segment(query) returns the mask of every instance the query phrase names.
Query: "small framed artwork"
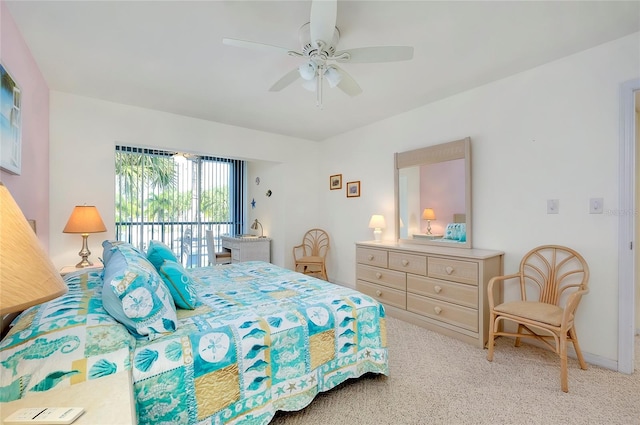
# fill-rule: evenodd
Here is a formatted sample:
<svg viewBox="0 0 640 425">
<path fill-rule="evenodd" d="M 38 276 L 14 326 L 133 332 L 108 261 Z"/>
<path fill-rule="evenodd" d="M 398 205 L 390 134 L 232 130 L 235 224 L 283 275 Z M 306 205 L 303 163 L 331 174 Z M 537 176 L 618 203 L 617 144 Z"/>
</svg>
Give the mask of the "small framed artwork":
<svg viewBox="0 0 640 425">
<path fill-rule="evenodd" d="M 346 196 L 349 197 L 359 197 L 360 195 L 360 181 L 356 181 L 352 182 L 347 182 L 346 185 Z"/>
<path fill-rule="evenodd" d="M 342 174 L 336 174 L 338 175 L 334 175 L 330 176 L 330 190 L 334 190 L 341 189 L 342 187 Z"/>
<path fill-rule="evenodd" d="M 21 175 L 21 91 L 17 84 L 8 72 L 4 66 L 0 64 L 0 76 L 1 80 L 0 101 L 0 118 L 2 124 L 0 128 L 0 168 L 13 174 Z"/>
</svg>

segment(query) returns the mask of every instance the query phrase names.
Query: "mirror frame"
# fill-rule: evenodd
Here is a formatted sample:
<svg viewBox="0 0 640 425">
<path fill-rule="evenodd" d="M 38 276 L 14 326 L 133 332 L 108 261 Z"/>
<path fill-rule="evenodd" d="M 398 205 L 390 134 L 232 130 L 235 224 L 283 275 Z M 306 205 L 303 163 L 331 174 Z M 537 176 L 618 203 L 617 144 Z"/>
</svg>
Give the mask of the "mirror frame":
<svg viewBox="0 0 640 425">
<path fill-rule="evenodd" d="M 471 186 L 471 141 L 470 136 L 466 138 L 450 142 L 404 152 L 394 153 L 394 160 L 395 220 L 395 231 L 398 238 L 398 242 L 406 243 L 430 245 L 451 248 L 466 248 L 468 249 L 472 247 Z M 400 169 L 443 162 L 457 159 L 464 159 L 465 179 L 465 223 L 467 235 L 465 243 L 447 243 L 413 238 L 411 239 L 401 239 L 400 234 L 399 175 Z"/>
</svg>

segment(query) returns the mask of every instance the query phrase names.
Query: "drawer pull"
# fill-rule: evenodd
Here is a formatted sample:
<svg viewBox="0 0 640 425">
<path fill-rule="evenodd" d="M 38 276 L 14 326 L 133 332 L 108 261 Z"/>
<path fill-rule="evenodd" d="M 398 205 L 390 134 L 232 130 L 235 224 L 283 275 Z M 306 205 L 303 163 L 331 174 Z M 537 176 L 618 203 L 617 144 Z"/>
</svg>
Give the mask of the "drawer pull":
<svg viewBox="0 0 640 425">
<path fill-rule="evenodd" d="M 407 266 L 409 265 L 409 261 L 405 259 L 402 260 L 402 265 L 406 267 Z"/>
<path fill-rule="evenodd" d="M 445 269 L 445 270 L 448 275 L 451 275 L 453 273 L 454 269 L 453 267 L 449 266 L 448 265 Z"/>
<path fill-rule="evenodd" d="M 441 313 L 442 309 L 439 307 L 435 307 L 434 310 L 437 315 L 439 315 Z"/>
<path fill-rule="evenodd" d="M 376 294 L 379 298 L 380 297 L 382 296 L 382 292 L 380 290 L 376 290 Z"/>
<path fill-rule="evenodd" d="M 437 285 L 434 288 L 434 289 L 436 293 L 440 293 L 442 289 L 443 288 Z"/>
<path fill-rule="evenodd" d="M 368 257 L 368 259 L 369 261 L 373 261 L 374 257 L 374 255 L 370 254 Z"/>
<path fill-rule="evenodd" d="M 382 274 L 380 272 L 376 272 L 376 277 L 377 279 L 381 279 L 382 278 Z"/>
</svg>

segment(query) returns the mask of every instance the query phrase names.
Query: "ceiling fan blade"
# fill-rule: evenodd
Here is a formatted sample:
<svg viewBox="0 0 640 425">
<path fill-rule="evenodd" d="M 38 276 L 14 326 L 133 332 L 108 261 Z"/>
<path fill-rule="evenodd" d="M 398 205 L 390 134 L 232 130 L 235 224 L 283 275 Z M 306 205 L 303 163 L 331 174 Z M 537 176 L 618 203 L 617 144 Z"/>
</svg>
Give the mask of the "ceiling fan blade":
<svg viewBox="0 0 640 425">
<path fill-rule="evenodd" d="M 370 47 L 356 48 L 338 52 L 335 53 L 335 56 L 345 53 L 349 54 L 350 59 L 335 59 L 341 62 L 364 63 L 372 63 L 387 62 L 411 60 L 413 57 L 414 48 L 410 46 L 379 46 L 375 47 Z"/>
<path fill-rule="evenodd" d="M 337 14 L 337 0 L 313 0 L 311 5 L 310 28 L 310 34 L 311 42 L 314 47 L 318 47 L 316 41 L 319 40 L 323 41 L 326 45 L 330 45 L 333 39 L 336 24 Z"/>
<path fill-rule="evenodd" d="M 285 75 L 272 86 L 269 90 L 273 92 L 279 91 L 285 88 L 294 82 L 299 78 L 300 78 L 300 74 L 298 68 L 296 68 Z"/>
<path fill-rule="evenodd" d="M 362 89 L 354 79 L 343 69 L 335 65 L 330 65 L 333 67 L 341 74 L 341 82 L 336 86 L 348 95 L 353 97 L 362 93 Z"/>
<path fill-rule="evenodd" d="M 289 54 L 291 52 L 295 54 L 295 52 L 290 49 L 285 48 L 262 43 L 255 42 L 229 38 L 223 38 L 223 44 L 236 47 L 240 47 L 245 48 L 270 52 L 275 52 Z"/>
</svg>

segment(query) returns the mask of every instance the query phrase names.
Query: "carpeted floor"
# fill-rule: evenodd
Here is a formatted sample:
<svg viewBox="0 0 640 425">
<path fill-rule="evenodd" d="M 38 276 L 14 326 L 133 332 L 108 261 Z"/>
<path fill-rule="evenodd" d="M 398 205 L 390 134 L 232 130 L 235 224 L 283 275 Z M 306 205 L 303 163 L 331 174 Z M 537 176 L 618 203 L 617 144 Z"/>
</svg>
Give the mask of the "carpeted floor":
<svg viewBox="0 0 640 425">
<path fill-rule="evenodd" d="M 587 371 L 580 370 L 576 360 L 569 358 L 569 394 L 560 390 L 558 357 L 553 353 L 525 344 L 518 348 L 513 347 L 512 340 L 504 338 L 497 339 L 493 363 L 486 361 L 486 351 L 456 340 L 390 317 L 387 322 L 390 365 L 390 377 L 372 375 L 347 382 L 332 391 L 318 395 L 312 403 L 300 412 L 279 412 L 272 421 L 272 425 L 322 425 L 345 424 L 355 425 L 466 424 L 539 424 L 640 425 L 640 342 L 636 336 L 636 373 L 628 375 L 590 365 Z"/>
</svg>

